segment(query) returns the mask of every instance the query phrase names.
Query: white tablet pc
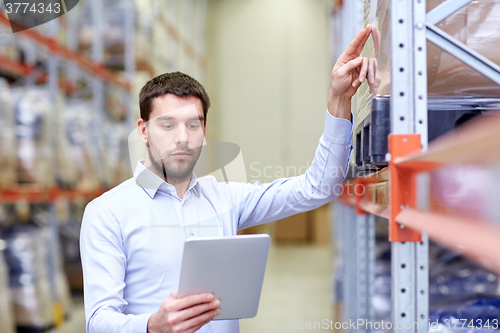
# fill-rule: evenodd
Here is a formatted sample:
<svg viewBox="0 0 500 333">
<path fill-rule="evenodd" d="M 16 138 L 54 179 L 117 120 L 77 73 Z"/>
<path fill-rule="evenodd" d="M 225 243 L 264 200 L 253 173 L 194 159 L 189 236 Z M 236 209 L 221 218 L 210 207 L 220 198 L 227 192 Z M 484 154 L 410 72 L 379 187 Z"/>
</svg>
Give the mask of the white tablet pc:
<svg viewBox="0 0 500 333">
<path fill-rule="evenodd" d="M 185 241 L 181 270 L 178 297 L 182 297 L 192 294 L 204 292 L 211 292 L 221 303 L 220 307 L 221 313 L 213 320 L 249 318 L 256 316 L 261 292 L 270 243 L 270 237 L 266 233 L 256 235 L 248 235 L 204 238 L 192 238 Z"/>
</svg>

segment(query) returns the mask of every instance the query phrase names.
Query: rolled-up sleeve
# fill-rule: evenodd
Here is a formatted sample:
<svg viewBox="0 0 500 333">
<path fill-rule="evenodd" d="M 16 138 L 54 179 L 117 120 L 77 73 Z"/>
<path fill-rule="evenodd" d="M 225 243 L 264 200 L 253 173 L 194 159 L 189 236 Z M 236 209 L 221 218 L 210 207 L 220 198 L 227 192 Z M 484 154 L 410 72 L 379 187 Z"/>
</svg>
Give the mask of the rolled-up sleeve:
<svg viewBox="0 0 500 333">
<path fill-rule="evenodd" d="M 87 204 L 83 217 L 80 238 L 80 248 L 84 280 L 84 298 L 86 321 L 86 333 L 146 333 L 148 320 L 151 314 L 127 315 L 122 312 L 128 304 L 123 296 L 126 262 L 126 258 L 119 225 L 112 215 L 95 202 Z"/>
<path fill-rule="evenodd" d="M 231 183 L 224 185 L 229 188 L 229 192 L 237 213 L 238 231 L 252 226 L 277 220 L 302 212 L 312 210 L 332 201 L 340 195 L 342 190 L 342 183 L 345 178 L 351 154 L 353 149 L 352 142 L 352 122 L 346 119 L 334 117 L 327 110 L 324 131 L 320 139 L 311 165 L 305 173 L 299 176 L 278 179 L 270 183 L 261 184 L 257 182 L 253 184 L 243 183 Z"/>
</svg>

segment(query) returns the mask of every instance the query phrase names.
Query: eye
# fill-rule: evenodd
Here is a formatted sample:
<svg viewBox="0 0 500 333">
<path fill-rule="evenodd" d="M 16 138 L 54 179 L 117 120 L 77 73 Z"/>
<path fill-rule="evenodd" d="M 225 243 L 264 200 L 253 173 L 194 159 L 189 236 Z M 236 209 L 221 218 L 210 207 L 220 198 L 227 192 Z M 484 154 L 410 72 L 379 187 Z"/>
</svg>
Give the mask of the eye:
<svg viewBox="0 0 500 333">
<path fill-rule="evenodd" d="M 164 125 L 164 128 L 169 129 L 170 129 L 174 126 L 170 124 L 166 124 L 168 125 Z"/>
<path fill-rule="evenodd" d="M 191 129 L 195 129 L 199 127 L 199 125 L 193 124 L 187 126 Z"/>
</svg>

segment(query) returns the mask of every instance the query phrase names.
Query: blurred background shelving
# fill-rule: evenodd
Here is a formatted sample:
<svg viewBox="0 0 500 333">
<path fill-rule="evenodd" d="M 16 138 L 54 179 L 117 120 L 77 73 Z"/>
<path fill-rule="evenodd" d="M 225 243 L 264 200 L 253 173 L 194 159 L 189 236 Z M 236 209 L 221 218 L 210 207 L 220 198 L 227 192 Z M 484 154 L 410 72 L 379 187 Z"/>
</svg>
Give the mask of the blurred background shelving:
<svg viewBox="0 0 500 333">
<path fill-rule="evenodd" d="M 142 1 L 93 0 L 83 1 L 58 19 L 12 34 L 11 24 L 21 29 L 25 22 L 9 21 L 3 1 L 0 12 L 0 121 L 1 125 L 0 144 L 0 327 L 1 333 L 20 332 L 41 332 L 60 326 L 71 317 L 75 305 L 81 304 L 82 280 L 78 240 L 81 219 L 86 203 L 129 177 L 131 173 L 128 140 L 138 114 L 138 89 L 156 73 L 179 70 L 194 76 L 203 83 L 206 79 L 205 38 L 206 1 Z"/>
</svg>

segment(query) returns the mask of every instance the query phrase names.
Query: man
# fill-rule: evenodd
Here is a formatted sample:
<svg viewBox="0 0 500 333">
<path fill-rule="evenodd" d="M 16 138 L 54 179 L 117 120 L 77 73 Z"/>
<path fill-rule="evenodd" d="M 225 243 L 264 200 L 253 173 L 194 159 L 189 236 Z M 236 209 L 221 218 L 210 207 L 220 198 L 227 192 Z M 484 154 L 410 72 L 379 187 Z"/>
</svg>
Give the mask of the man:
<svg viewBox="0 0 500 333">
<path fill-rule="evenodd" d="M 219 313 L 220 302 L 207 293 L 177 298 L 177 291 L 183 245 L 187 237 L 235 235 L 237 231 L 255 225 L 269 222 L 321 206 L 337 198 L 333 187 L 342 183 L 351 152 L 352 115 L 350 109 L 350 99 L 367 76 L 367 60 L 359 56 L 371 30 L 370 26 L 359 32 L 332 69 L 332 83 L 328 97 L 325 128 L 313 161 L 306 173 L 297 177 L 279 179 L 267 184 L 218 183 L 213 176 L 197 178 L 192 170 L 200 154 L 205 132 L 209 99 L 204 89 L 196 80 L 179 72 L 160 75 L 148 82 L 140 92 L 141 119 L 137 123 L 138 132 L 147 149 L 146 159 L 138 163 L 133 177 L 87 204 L 82 223 L 80 242 L 84 278 L 85 308 L 88 333 L 140 333 L 199 332 L 233 333 L 239 331 L 239 320 L 210 321 Z"/>
</svg>

